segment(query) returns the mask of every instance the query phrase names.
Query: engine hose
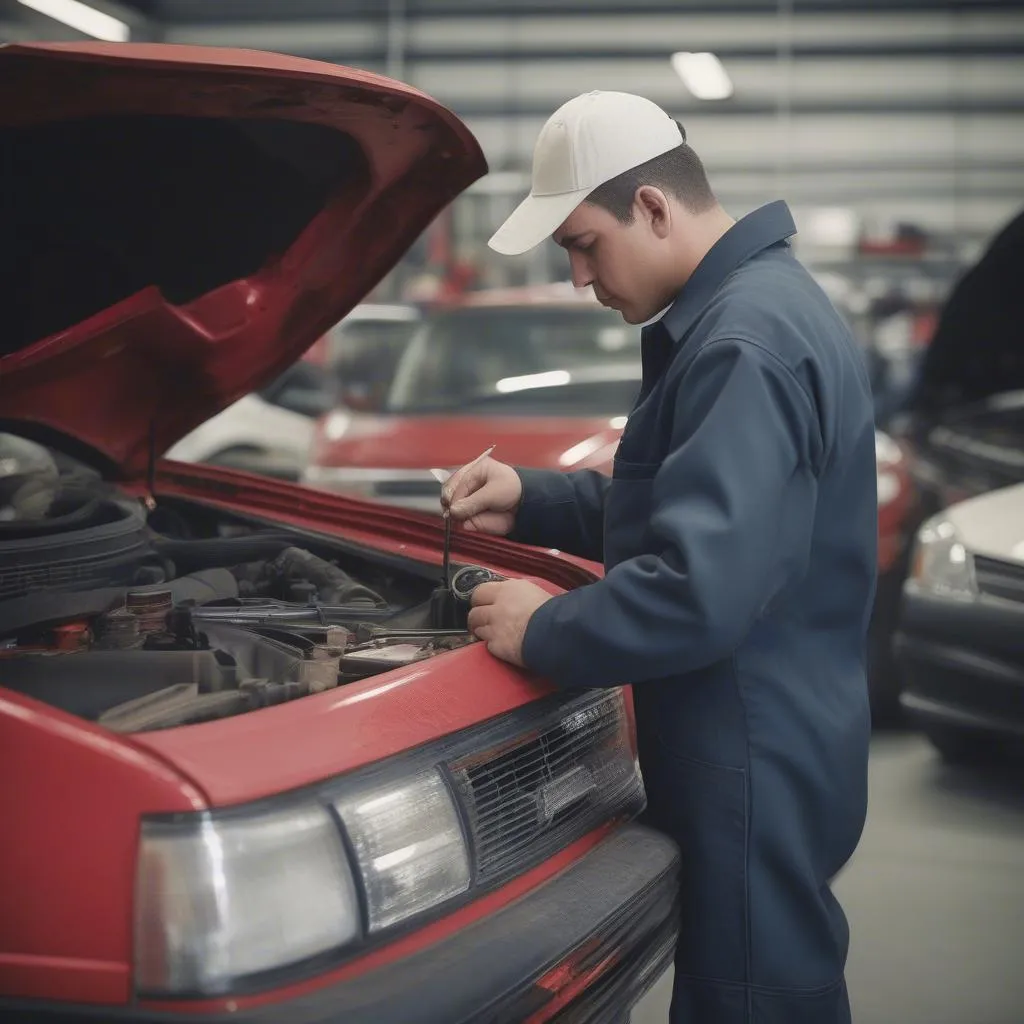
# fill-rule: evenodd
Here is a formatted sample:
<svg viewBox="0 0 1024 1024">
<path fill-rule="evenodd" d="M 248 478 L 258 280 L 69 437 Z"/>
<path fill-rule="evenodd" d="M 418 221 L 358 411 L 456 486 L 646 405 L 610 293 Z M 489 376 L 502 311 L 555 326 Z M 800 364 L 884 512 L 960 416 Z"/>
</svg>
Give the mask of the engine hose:
<svg viewBox="0 0 1024 1024">
<path fill-rule="evenodd" d="M 213 567 L 220 567 L 273 558 L 286 548 L 294 544 L 296 537 L 283 533 L 274 533 L 239 537 L 186 540 L 163 538 L 156 538 L 153 546 L 160 556 L 173 562 L 178 572 L 186 572 Z"/>
<path fill-rule="evenodd" d="M 308 581 L 316 586 L 320 602 L 331 605 L 346 605 L 365 602 L 379 607 L 386 605 L 386 601 L 372 590 L 357 582 L 341 569 L 306 550 L 290 545 L 274 559 L 271 567 L 287 579 Z"/>
<path fill-rule="evenodd" d="M 294 535 L 283 533 L 270 533 L 251 536 L 190 540 L 159 538 L 154 542 L 155 549 L 161 557 L 174 563 L 177 572 L 191 572 L 211 566 L 239 566 L 267 559 L 282 578 L 293 580 L 305 579 L 316 585 L 321 603 L 342 605 L 364 603 L 384 608 L 388 603 L 380 595 L 353 580 L 349 575 L 335 565 L 304 549 L 296 547 Z"/>
</svg>

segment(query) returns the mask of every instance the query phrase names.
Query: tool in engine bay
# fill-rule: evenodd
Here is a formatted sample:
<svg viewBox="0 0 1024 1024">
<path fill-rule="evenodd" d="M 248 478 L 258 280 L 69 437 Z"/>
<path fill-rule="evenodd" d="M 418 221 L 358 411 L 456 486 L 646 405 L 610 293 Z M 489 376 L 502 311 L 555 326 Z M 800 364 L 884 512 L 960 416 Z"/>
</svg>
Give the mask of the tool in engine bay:
<svg viewBox="0 0 1024 1024">
<path fill-rule="evenodd" d="M 443 559 L 443 585 L 435 590 L 431 598 L 431 622 L 437 629 L 466 629 L 472 592 L 480 583 L 504 580 L 503 576 L 477 566 L 465 566 L 452 575 L 451 562 L 452 516 L 446 506 L 442 513 L 444 524 Z M 497 446 L 493 444 L 466 465 L 462 471 L 470 469 L 478 465 L 491 455 Z M 432 469 L 431 474 L 443 487 L 450 479 L 453 474 L 446 469 Z"/>
</svg>

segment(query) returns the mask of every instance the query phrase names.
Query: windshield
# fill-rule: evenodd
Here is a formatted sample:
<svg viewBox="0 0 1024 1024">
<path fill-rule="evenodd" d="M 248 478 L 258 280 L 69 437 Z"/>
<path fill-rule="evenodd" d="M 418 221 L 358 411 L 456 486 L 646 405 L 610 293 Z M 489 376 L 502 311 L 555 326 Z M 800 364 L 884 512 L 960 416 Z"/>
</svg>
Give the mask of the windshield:
<svg viewBox="0 0 1024 1024">
<path fill-rule="evenodd" d="M 630 411 L 640 380 L 640 329 L 625 324 L 616 312 L 595 307 L 569 308 L 535 306 L 462 309 L 435 315 L 424 323 L 402 356 L 387 403 L 388 411 L 406 413 L 449 413 L 469 409 L 515 415 L 546 413 L 554 415 L 621 415 Z"/>
<path fill-rule="evenodd" d="M 342 372 L 352 363 L 373 360 L 396 361 L 419 323 L 415 318 L 403 319 L 372 319 L 345 321 L 335 327 L 328 336 L 328 364 Z"/>
</svg>

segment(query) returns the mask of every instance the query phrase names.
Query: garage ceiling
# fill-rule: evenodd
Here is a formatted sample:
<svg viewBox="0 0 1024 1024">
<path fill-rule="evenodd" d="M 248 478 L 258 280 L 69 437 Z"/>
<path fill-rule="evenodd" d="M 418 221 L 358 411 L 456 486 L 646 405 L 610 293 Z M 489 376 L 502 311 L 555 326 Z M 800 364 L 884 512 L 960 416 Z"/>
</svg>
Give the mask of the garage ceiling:
<svg viewBox="0 0 1024 1024">
<path fill-rule="evenodd" d="M 914 0 L 759 0 L 713 3 L 690 0 L 558 0 L 557 4 L 522 0 L 88 0 L 131 23 L 133 38 L 276 50 L 393 74 L 425 89 L 469 120 L 495 169 L 519 172 L 528 166 L 535 132 L 554 107 L 576 93 L 597 87 L 643 92 L 679 117 L 712 172 L 719 193 L 736 207 L 748 207 L 779 193 L 806 205 L 852 205 L 881 217 L 923 220 L 945 229 L 987 232 L 1024 204 L 1024 2 L 922 2 Z M 735 85 L 735 95 L 725 102 L 703 103 L 688 95 L 669 64 L 676 50 L 711 50 L 722 59 Z M 7 39 L 77 36 L 11 0 L 0 0 L 0 31 Z M 516 191 L 522 182 L 513 175 L 498 180 Z"/>
</svg>

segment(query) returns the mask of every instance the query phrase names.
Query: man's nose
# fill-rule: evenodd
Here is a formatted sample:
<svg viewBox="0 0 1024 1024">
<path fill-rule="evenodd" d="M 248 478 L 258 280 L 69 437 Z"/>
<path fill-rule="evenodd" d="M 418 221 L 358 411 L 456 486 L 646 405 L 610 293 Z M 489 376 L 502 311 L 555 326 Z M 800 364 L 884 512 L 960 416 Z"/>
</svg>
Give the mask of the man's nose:
<svg viewBox="0 0 1024 1024">
<path fill-rule="evenodd" d="M 578 289 L 586 287 L 592 284 L 594 280 L 594 276 L 590 268 L 589 263 L 582 253 L 575 252 L 570 252 L 569 255 L 571 276 L 574 287 Z"/>
</svg>

